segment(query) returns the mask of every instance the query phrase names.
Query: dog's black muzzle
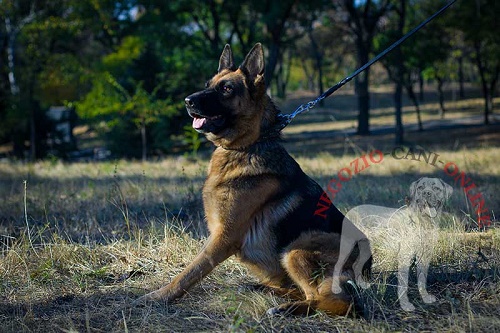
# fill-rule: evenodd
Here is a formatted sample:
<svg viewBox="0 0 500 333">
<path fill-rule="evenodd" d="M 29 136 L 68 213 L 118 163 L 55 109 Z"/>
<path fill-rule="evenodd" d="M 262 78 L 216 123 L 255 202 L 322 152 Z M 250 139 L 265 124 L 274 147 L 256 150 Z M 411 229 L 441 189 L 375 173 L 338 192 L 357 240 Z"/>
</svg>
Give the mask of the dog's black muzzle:
<svg viewBox="0 0 500 333">
<path fill-rule="evenodd" d="M 218 92 L 214 89 L 206 89 L 192 94 L 185 98 L 186 109 L 187 109 L 189 116 L 193 118 L 192 128 L 201 133 L 213 133 L 215 134 L 221 131 L 224 127 L 226 123 L 226 115 L 224 106 L 221 103 Z"/>
</svg>

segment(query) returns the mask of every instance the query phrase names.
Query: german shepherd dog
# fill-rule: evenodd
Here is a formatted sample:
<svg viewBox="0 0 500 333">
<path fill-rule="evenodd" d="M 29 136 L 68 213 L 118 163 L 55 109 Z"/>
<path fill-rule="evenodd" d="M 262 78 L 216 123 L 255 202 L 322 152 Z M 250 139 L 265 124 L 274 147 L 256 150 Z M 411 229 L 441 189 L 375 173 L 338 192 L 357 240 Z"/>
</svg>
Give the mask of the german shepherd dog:
<svg viewBox="0 0 500 333">
<path fill-rule="evenodd" d="M 335 295 L 331 290 L 333 268 L 337 260 L 344 215 L 332 204 L 325 219 L 314 214 L 318 200 L 326 194 L 317 183 L 307 176 L 280 143 L 279 111 L 266 93 L 264 77 L 264 54 L 261 44 L 256 44 L 239 67 L 235 67 L 230 46 L 226 45 L 220 58 L 217 74 L 206 83 L 205 89 L 184 98 L 189 116 L 193 118 L 192 128 L 204 135 L 216 146 L 208 168 L 208 176 L 203 188 L 203 202 L 210 235 L 201 251 L 191 263 L 167 285 L 142 297 L 140 301 L 160 300 L 170 302 L 180 297 L 190 288 L 208 274 L 220 263 L 235 254 L 265 286 L 275 289 L 279 294 L 289 294 L 293 301 L 268 310 L 269 314 L 309 314 L 320 310 L 332 315 L 346 315 L 354 302 L 346 287 L 346 282 L 354 277 L 356 252 L 346 261 L 341 284 L 345 291 Z M 371 268 L 371 261 L 364 265 L 363 272 L 368 275 Z"/>
</svg>

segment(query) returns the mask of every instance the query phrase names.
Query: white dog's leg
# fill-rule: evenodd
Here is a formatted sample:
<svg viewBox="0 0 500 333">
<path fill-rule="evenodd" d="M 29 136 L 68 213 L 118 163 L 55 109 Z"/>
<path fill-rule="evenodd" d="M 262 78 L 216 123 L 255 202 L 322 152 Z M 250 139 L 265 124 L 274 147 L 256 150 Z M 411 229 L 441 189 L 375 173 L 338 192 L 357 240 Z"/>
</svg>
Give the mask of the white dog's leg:
<svg viewBox="0 0 500 333">
<path fill-rule="evenodd" d="M 427 280 L 427 275 L 429 267 L 429 262 L 424 263 L 422 260 L 421 262 L 417 264 L 418 287 L 421 296 L 424 302 L 428 304 L 433 303 L 437 300 L 436 297 L 431 294 L 428 293 L 426 288 Z"/>
<path fill-rule="evenodd" d="M 334 294 L 338 294 L 342 293 L 342 289 L 340 285 L 340 276 L 343 270 L 344 265 L 352 251 L 354 247 L 355 241 L 344 233 L 342 233 L 339 254 L 338 259 L 334 267 L 332 283 L 331 289 Z"/>
<path fill-rule="evenodd" d="M 340 276 L 342 273 L 345 264 L 347 260 L 351 254 L 354 247 L 357 242 L 361 239 L 367 237 L 346 217 L 343 222 L 340 244 L 339 251 L 339 255 L 333 271 L 333 276 L 331 289 L 333 294 L 338 294 L 342 292 L 342 289 L 340 285 Z"/>
<path fill-rule="evenodd" d="M 398 274 L 398 297 L 400 304 L 401 308 L 405 311 L 414 311 L 415 309 L 414 305 L 409 301 L 408 296 L 408 285 L 409 271 L 411 263 L 411 257 L 406 254 L 399 253 Z"/>
<path fill-rule="evenodd" d="M 363 267 L 366 262 L 370 259 L 371 255 L 371 249 L 370 244 L 368 239 L 365 238 L 358 241 L 359 255 L 354 264 L 353 263 L 353 268 L 356 280 L 357 285 L 363 289 L 366 289 L 370 287 L 370 283 L 364 279 L 363 274 Z"/>
<path fill-rule="evenodd" d="M 433 303 L 437 300 L 436 297 L 428 293 L 426 288 L 427 284 L 427 277 L 434 246 L 434 238 L 431 234 L 427 236 L 428 242 L 423 250 L 420 258 L 417 258 L 417 276 L 418 286 L 419 292 L 424 302 L 427 304 Z"/>
</svg>

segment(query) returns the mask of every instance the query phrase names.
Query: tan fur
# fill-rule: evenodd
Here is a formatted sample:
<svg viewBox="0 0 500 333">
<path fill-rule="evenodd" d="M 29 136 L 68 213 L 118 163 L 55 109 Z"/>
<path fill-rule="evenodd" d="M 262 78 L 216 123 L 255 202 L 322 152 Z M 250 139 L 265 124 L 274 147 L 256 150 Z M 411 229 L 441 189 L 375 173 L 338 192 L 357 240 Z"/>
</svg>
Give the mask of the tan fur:
<svg viewBox="0 0 500 333">
<path fill-rule="evenodd" d="M 234 122 L 231 127 L 217 134 L 207 133 L 206 137 L 217 146 L 210 161 L 207 178 L 203 190 L 203 203 L 210 236 L 200 253 L 189 266 L 169 284 L 145 296 L 140 300 L 158 300 L 171 301 L 183 295 L 187 289 L 207 275 L 217 264 L 234 254 L 267 286 L 274 288 L 281 294 L 287 294 L 300 300 L 275 308 L 272 312 L 303 314 L 313 313 L 315 309 L 323 310 L 330 314 L 343 315 L 349 311 L 352 299 L 346 294 L 334 295 L 331 291 L 331 275 L 338 253 L 340 238 L 338 234 L 317 231 L 305 232 L 280 252 L 276 250 L 278 238 L 275 228 L 280 221 L 286 220 L 288 214 L 298 208 L 303 203 L 305 193 L 314 189 L 292 189 L 284 194 L 283 181 L 287 176 L 287 161 L 293 161 L 288 154 L 280 156 L 250 153 L 247 147 L 254 147 L 262 137 L 262 133 L 274 124 L 277 111 L 269 97 L 265 94 L 263 74 L 252 75 L 254 82 L 248 82 L 248 77 L 241 69 L 233 70 L 224 69 L 222 62 L 220 72 L 212 78 L 207 89 L 216 88 L 222 79 L 245 84 L 244 92 L 223 102 L 224 106 L 231 109 Z M 223 54 L 221 61 L 228 62 L 228 54 Z M 349 269 L 352 261 L 344 265 Z M 293 285 L 300 287 L 300 294 Z"/>
</svg>

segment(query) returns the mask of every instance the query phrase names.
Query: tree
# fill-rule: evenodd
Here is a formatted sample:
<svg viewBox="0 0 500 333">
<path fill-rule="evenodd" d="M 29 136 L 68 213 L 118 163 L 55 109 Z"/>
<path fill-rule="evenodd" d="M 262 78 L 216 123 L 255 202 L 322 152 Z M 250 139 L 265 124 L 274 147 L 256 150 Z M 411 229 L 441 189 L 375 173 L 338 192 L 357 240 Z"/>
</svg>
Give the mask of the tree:
<svg viewBox="0 0 500 333">
<path fill-rule="evenodd" d="M 438 90 L 441 98 L 443 98 L 443 85 L 446 79 L 454 76 L 448 72 L 454 67 L 448 65 L 451 54 L 451 46 L 449 42 L 449 33 L 446 28 L 445 20 L 438 18 L 412 36 L 410 40 L 401 45 L 381 60 L 387 71 L 389 78 L 396 86 L 395 91 L 396 143 L 402 143 L 404 133 L 402 119 L 402 90 L 405 89 L 416 110 L 418 127 L 421 132 L 423 127 L 419 103 L 414 87 L 417 81 L 422 82 L 423 78 L 434 79 L 438 82 Z M 408 31 L 416 26 L 430 16 L 444 4 L 441 2 L 429 1 L 409 2 L 401 0 L 388 17 L 387 24 L 382 34 L 378 35 L 375 40 L 375 48 L 379 53 L 400 38 Z M 441 114 L 444 115 L 444 101 L 441 105 L 442 109 Z"/>
<path fill-rule="evenodd" d="M 480 76 L 481 85 L 484 101 L 484 123 L 489 124 L 489 115 L 493 110 L 493 96 L 496 90 L 498 80 L 500 71 L 500 36 L 497 31 L 500 31 L 500 23 L 496 15 L 500 12 L 500 2 L 493 0 L 476 0 L 474 1 L 461 1 L 456 3 L 454 16 L 450 18 L 450 25 L 463 32 L 465 42 L 472 48 L 473 52 L 471 56 L 476 66 Z"/>
<path fill-rule="evenodd" d="M 85 62 L 93 63 L 92 56 L 103 49 L 96 41 L 100 39 L 109 43 L 118 38 L 117 34 L 111 35 L 125 25 L 116 24 L 127 10 L 128 0 L 118 1 L 106 0 L 94 2 L 72 0 L 12 1 L 0 1 L 0 17 L 2 24 L 1 32 L 5 32 L 6 42 L 3 46 L 8 59 L 7 64 L 9 93 L 7 97 L 6 111 L 2 116 L 3 120 L 0 126 L 0 131 L 14 142 L 14 153 L 21 158 L 24 153 L 24 143 L 29 137 L 30 145 L 30 157 L 33 159 L 44 156 L 45 132 L 47 127 L 44 123 L 45 114 L 44 109 L 52 103 L 62 104 L 66 100 L 78 98 L 78 89 L 67 89 L 76 86 L 79 82 L 80 69 L 85 67 Z"/>
<path fill-rule="evenodd" d="M 417 96 L 413 88 L 414 83 L 419 82 L 421 99 L 423 99 L 423 82 L 424 78 L 437 80 L 438 86 L 438 92 L 440 100 L 440 113 L 444 118 L 444 93 L 443 88 L 445 81 L 455 77 L 452 72 L 457 72 L 449 60 L 452 55 L 452 49 L 450 40 L 452 39 L 451 32 L 444 17 L 442 16 L 437 18 L 413 36 L 409 42 L 404 44 L 402 47 L 405 58 L 405 66 L 407 71 L 407 75 L 405 79 L 405 87 L 411 100 L 415 106 L 419 125 L 419 130 L 423 130 Z M 407 24 L 407 30 L 416 26 L 434 13 L 446 3 L 445 1 L 437 1 L 423 0 L 425 1 L 411 2 L 408 7 Z"/>
<path fill-rule="evenodd" d="M 233 9 L 235 1 L 227 1 L 233 4 L 229 12 L 241 11 L 241 6 L 245 6 L 249 11 L 249 17 L 253 19 L 259 18 L 257 22 L 247 22 L 245 26 L 245 21 L 240 21 L 238 26 L 236 20 L 232 19 L 233 26 L 231 31 L 234 31 L 240 41 L 245 40 L 242 36 L 247 36 L 256 38 L 260 37 L 267 46 L 266 69 L 266 86 L 270 88 L 272 82 L 276 83 L 276 89 L 278 97 L 285 97 L 285 89 L 290 74 L 291 58 L 292 54 L 289 49 L 299 38 L 306 34 L 307 28 L 317 16 L 316 10 L 320 12 L 329 2 L 322 0 L 314 0 L 306 2 L 298 2 L 294 0 L 274 1 L 270 0 L 248 1 L 237 2 L 238 7 Z M 249 43 L 253 43 L 259 40 L 253 40 L 246 38 L 246 43 L 242 43 L 242 46 L 250 47 Z M 243 34 L 241 29 L 246 26 L 252 27 Z M 255 27 L 259 28 L 261 32 L 255 32 Z M 242 17 L 234 14 L 231 17 Z"/>
<path fill-rule="evenodd" d="M 8 74 L 8 82 L 10 94 L 9 98 L 10 102 L 4 123 L 11 128 L 10 132 L 15 134 L 14 146 L 18 156 L 22 157 L 22 150 L 20 141 L 23 141 L 22 135 L 15 132 L 22 131 L 27 118 L 30 129 L 30 139 L 31 157 L 35 159 L 36 153 L 36 124 L 35 120 L 36 114 L 36 108 L 29 107 L 31 96 L 26 99 L 20 96 L 21 92 L 18 78 L 19 70 L 17 69 L 18 61 L 16 45 L 19 37 L 26 25 L 30 24 L 41 15 L 41 11 L 34 1 L 2 1 L 0 4 L 0 16 L 3 22 L 6 39 L 6 47 Z M 21 109 L 27 104 L 20 101 L 28 101 L 29 111 Z M 24 90 L 22 95 L 26 95 Z M 14 128 L 9 126 L 14 124 Z"/>
<path fill-rule="evenodd" d="M 20 92 L 16 78 L 16 71 L 15 67 L 16 61 L 15 46 L 17 38 L 22 29 L 28 24 L 34 21 L 36 17 L 41 13 L 35 9 L 35 2 L 21 3 L 16 3 L 12 1 L 7 1 L 2 4 L 2 14 L 4 23 L 7 42 L 6 52 L 7 50 L 8 74 L 11 94 L 15 96 Z"/>
<path fill-rule="evenodd" d="M 395 106 L 395 144 L 398 145 L 403 143 L 404 139 L 404 129 L 402 121 L 402 91 L 404 84 L 405 72 L 406 68 L 405 67 L 402 49 L 399 47 L 394 50 L 395 54 L 395 66 L 396 72 L 394 76 L 396 83 L 394 96 Z M 396 10 L 398 17 L 396 33 L 397 40 L 403 36 L 406 18 L 406 0 L 399 0 L 399 6 Z"/>
<path fill-rule="evenodd" d="M 314 37 L 309 33 L 313 24 L 330 5 L 330 1 L 320 0 L 313 0 L 305 2 L 290 0 L 282 1 L 262 0 L 260 1 L 250 1 L 252 10 L 257 12 L 256 16 L 260 18 L 263 33 L 261 35 L 268 46 L 268 55 L 266 61 L 266 84 L 269 88 L 273 82 L 276 84 L 276 90 L 278 97 L 284 98 L 286 94 L 286 86 L 288 82 L 292 60 L 292 56 L 295 55 L 295 45 L 298 40 L 304 36 L 308 35 L 313 38 L 310 43 L 314 43 Z M 315 60 L 317 63 L 319 53 L 316 51 Z M 319 46 L 316 46 L 316 50 L 319 50 Z"/>
<path fill-rule="evenodd" d="M 373 46 L 373 41 L 381 19 L 389 9 L 390 0 L 373 1 L 371 0 L 360 1 L 350 0 L 338 0 L 334 2 L 339 7 L 348 14 L 345 15 L 347 27 L 353 36 L 355 42 L 356 50 L 357 68 L 361 67 L 369 61 Z M 370 133 L 369 122 L 370 96 L 369 89 L 369 78 L 370 70 L 369 68 L 355 78 L 355 89 L 358 100 L 359 113 L 358 116 L 358 134 L 365 135 Z"/>
<path fill-rule="evenodd" d="M 122 117 L 130 117 L 132 121 L 140 131 L 141 143 L 141 152 L 142 160 L 146 162 L 148 149 L 147 140 L 147 127 L 153 123 L 158 122 L 160 116 L 170 116 L 177 113 L 177 109 L 168 99 L 164 100 L 158 99 L 156 95 L 160 87 L 159 85 L 149 94 L 143 87 L 143 82 L 134 83 L 134 91 L 131 93 L 120 84 L 110 73 L 106 72 L 96 78 L 92 90 L 83 101 L 76 103 L 77 108 L 80 116 L 85 119 L 107 119 L 107 126 L 112 127 L 118 124 L 117 118 Z"/>
<path fill-rule="evenodd" d="M 433 65 L 426 68 L 422 73 L 423 78 L 431 80 L 435 80 L 437 84 L 439 103 L 440 108 L 439 113 L 441 118 L 444 119 L 446 111 L 445 104 L 444 89 L 445 82 L 450 80 L 457 79 L 460 75 L 456 73 L 460 73 L 460 66 L 453 60 L 457 60 L 454 58 L 449 58 L 440 61 L 436 61 Z M 463 92 L 463 87 L 459 90 Z"/>
<path fill-rule="evenodd" d="M 311 90 L 317 90 L 319 95 L 323 93 L 325 82 L 327 86 L 339 81 L 344 77 L 346 69 L 354 67 L 352 53 L 353 55 L 353 46 L 351 38 L 343 32 L 346 32 L 341 26 L 330 19 L 331 12 L 320 17 L 316 20 L 311 20 L 311 25 L 306 28 L 307 34 L 300 39 L 295 43 L 294 54 L 299 60 L 300 66 L 302 67 L 307 79 L 307 83 L 306 87 Z"/>
</svg>

